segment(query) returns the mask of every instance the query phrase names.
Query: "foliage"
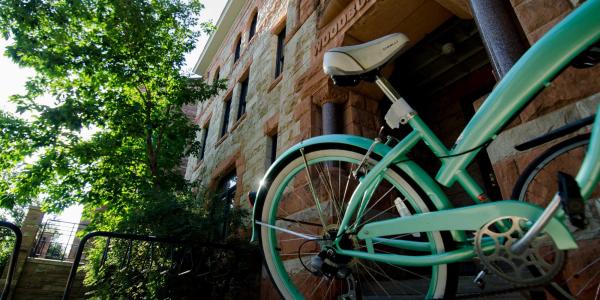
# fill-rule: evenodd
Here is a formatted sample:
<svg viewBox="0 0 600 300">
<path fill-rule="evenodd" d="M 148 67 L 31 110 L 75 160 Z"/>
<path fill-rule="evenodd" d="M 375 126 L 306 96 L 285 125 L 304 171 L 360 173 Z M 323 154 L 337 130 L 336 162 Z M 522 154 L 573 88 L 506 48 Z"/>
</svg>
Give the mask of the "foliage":
<svg viewBox="0 0 600 300">
<path fill-rule="evenodd" d="M 13 251 L 14 246 L 16 241 L 14 233 L 10 230 L 5 228 L 0 228 L 0 271 L 4 270 L 4 268 L 8 263 Z M 19 206 L 15 206 L 12 210 L 0 209 L 0 220 L 10 222 L 18 226 L 21 226 L 25 213 L 24 207 Z"/>
<path fill-rule="evenodd" d="M 173 238 L 172 243 L 154 243 L 138 241 L 131 242 L 114 238 L 107 242 L 107 238 L 96 238 L 91 241 L 92 246 L 85 254 L 90 263 L 86 264 L 86 276 L 85 283 L 90 291 L 89 295 L 95 299 L 113 299 L 117 298 L 138 299 L 197 299 L 199 294 L 204 298 L 238 298 L 243 288 L 256 285 L 260 267 L 260 261 L 256 247 L 250 245 L 246 237 L 235 234 L 229 235 L 225 241 L 218 241 L 219 247 L 207 247 L 206 242 L 218 232 L 216 225 L 222 225 L 225 217 L 206 208 L 212 206 L 211 200 L 200 204 L 195 198 L 182 196 L 175 201 L 161 201 L 160 199 L 142 208 L 136 209 L 135 214 L 120 223 L 116 231 L 123 232 L 130 232 L 137 229 L 160 232 L 159 236 Z M 235 207 L 228 215 L 226 224 L 229 232 L 238 233 L 247 216 L 247 211 Z M 147 224 L 147 219 L 156 219 L 155 224 Z M 248 299 L 253 295 L 247 295 Z"/>
<path fill-rule="evenodd" d="M 124 214 L 132 207 L 138 207 L 148 199 L 167 196 L 186 188 L 179 167 L 182 157 L 198 150 L 195 134 L 198 129 L 183 113 L 182 107 L 208 98 L 216 93 L 223 84 L 210 85 L 199 79 L 190 79 L 181 73 L 185 53 L 193 48 L 198 33 L 191 29 L 198 25 L 197 15 L 203 6 L 195 0 L 127 1 L 116 0 L 36 1 L 0 0 L 0 32 L 14 41 L 4 53 L 21 66 L 35 68 L 36 74 L 26 85 L 27 93 L 11 97 L 20 112 L 28 111 L 37 116 L 30 124 L 2 113 L 0 121 L 11 126 L 6 131 L 3 127 L 0 145 L 9 144 L 0 154 L 0 172 L 8 174 L 0 179 L 0 205 L 7 207 L 40 199 L 43 210 L 58 211 L 74 203 L 84 203 L 89 210 L 99 207 Z M 51 95 L 56 102 L 54 107 L 35 102 L 42 95 Z M 81 134 L 86 130 L 95 132 L 90 138 Z M 27 157 L 35 157 L 28 163 Z"/>
<path fill-rule="evenodd" d="M 59 211 L 75 203 L 84 204 L 84 217 L 91 222 L 88 230 L 103 230 L 176 237 L 192 244 L 193 249 L 206 258 L 201 264 L 212 270 L 217 266 L 234 270 L 246 270 L 237 259 L 239 253 L 256 253 L 244 250 L 231 256 L 222 251 L 207 253 L 196 243 L 217 238 L 214 224 L 223 225 L 223 217 L 211 211 L 211 202 L 193 193 L 191 184 L 184 180 L 180 167 L 183 156 L 196 154 L 200 148 L 195 136 L 198 129 L 183 112 L 182 107 L 210 98 L 225 86 L 223 80 L 210 85 L 201 78 L 191 79 L 181 72 L 185 53 L 193 49 L 198 34 L 193 27 L 210 33 L 215 27 L 198 23 L 197 15 L 203 7 L 198 0 L 0 0 L 0 34 L 13 40 L 5 54 L 20 66 L 34 68 L 37 74 L 26 83 L 26 94 L 13 96 L 10 100 L 17 104 L 19 112 L 27 112 L 34 116 L 31 122 L 0 112 L 0 206 L 9 208 L 38 201 L 45 211 Z M 117 244 L 110 249 L 111 256 L 101 265 L 103 244 L 98 239 L 88 253 L 89 264 L 86 282 L 95 289 L 97 298 L 184 298 L 210 284 L 163 276 L 158 266 L 167 264 L 171 258 L 157 252 L 154 271 L 142 272 L 141 267 L 124 269 L 118 265 L 117 259 L 127 256 L 127 246 Z M 237 248 L 244 245 L 235 238 L 245 213 L 235 208 L 227 220 Z M 137 245 L 132 265 L 141 264 L 150 254 L 151 247 Z M 212 285 L 218 287 L 238 282 L 227 275 Z M 51 96 L 55 101 L 54 105 L 45 105 L 36 100 L 43 96 Z M 243 263 L 256 265 L 257 259 L 246 259 Z"/>
<path fill-rule="evenodd" d="M 50 243 L 46 252 L 46 254 L 44 258 L 51 259 L 56 259 L 60 260 L 63 256 L 64 254 L 62 245 L 58 243 Z"/>
</svg>

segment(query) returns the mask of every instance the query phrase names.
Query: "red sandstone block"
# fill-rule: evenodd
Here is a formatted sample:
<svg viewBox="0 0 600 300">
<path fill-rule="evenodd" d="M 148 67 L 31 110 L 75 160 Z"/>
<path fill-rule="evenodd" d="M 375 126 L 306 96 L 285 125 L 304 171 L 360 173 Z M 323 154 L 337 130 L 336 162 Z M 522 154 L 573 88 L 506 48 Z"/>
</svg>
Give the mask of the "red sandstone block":
<svg viewBox="0 0 600 300">
<path fill-rule="evenodd" d="M 509 158 L 510 159 L 503 160 L 496 163 L 492 166 L 503 198 L 507 199 L 511 196 L 512 188 L 518 177 L 518 170 L 516 164 L 514 160 Z"/>
<path fill-rule="evenodd" d="M 530 33 L 550 22 L 558 16 L 566 12 L 571 10 L 571 6 L 568 0 L 526 0 L 515 7 L 515 12 L 522 26 L 525 33 Z"/>
</svg>

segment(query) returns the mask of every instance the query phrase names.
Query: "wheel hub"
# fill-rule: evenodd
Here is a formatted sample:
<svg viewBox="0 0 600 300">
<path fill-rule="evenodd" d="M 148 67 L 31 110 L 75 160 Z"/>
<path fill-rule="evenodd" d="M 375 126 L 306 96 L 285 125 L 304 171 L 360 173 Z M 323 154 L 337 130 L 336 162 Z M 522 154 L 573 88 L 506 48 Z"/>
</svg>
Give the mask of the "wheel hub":
<svg viewBox="0 0 600 300">
<path fill-rule="evenodd" d="M 352 257 L 341 255 L 336 252 L 334 248 L 327 244 L 318 254 L 311 258 L 311 267 L 314 269 L 313 274 L 320 276 L 325 276 L 329 278 L 338 277 L 336 278 L 344 279 L 351 275 L 351 270 L 347 265 L 352 261 Z M 345 234 L 339 244 L 342 249 L 351 249 L 353 241 Z M 331 240 L 335 238 L 338 232 L 337 229 L 329 229 L 324 235 L 324 239 Z"/>
</svg>

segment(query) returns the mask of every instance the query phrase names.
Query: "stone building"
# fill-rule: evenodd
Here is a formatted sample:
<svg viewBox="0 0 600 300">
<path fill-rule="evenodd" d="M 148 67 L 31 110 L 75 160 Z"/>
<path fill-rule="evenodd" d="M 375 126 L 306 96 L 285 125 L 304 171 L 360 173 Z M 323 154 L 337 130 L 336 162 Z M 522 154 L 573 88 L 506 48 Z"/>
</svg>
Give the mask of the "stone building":
<svg viewBox="0 0 600 300">
<path fill-rule="evenodd" d="M 337 88 L 322 70 L 323 53 L 330 48 L 361 43 L 395 32 L 402 32 L 411 39 L 411 48 L 382 71 L 439 136 L 450 147 L 484 98 L 524 51 L 583 1 L 575 0 L 513 0 L 509 1 L 439 0 L 229 0 L 217 24 L 217 29 L 208 42 L 193 71 L 209 80 L 228 79 L 227 89 L 209 101 L 197 105 L 195 121 L 203 130 L 197 134 L 204 147 L 201 157 L 189 157 L 185 178 L 200 182 L 207 187 L 224 191 L 224 199 L 248 208 L 245 194 L 256 189 L 267 168 L 279 153 L 303 139 L 323 134 L 340 133 L 376 137 L 389 103 L 373 84 L 363 83 L 351 88 Z M 524 167 L 548 145 L 523 153 L 513 150 L 514 145 L 564 124 L 592 114 L 600 101 L 600 67 L 583 70 L 568 69 L 537 97 L 478 158 L 470 172 L 485 187 L 492 198 L 509 197 L 514 182 Z M 459 188 L 449 188 L 448 192 L 457 204 L 467 203 Z M 434 172 L 439 165 L 426 154 L 420 154 L 428 171 Z M 402 137 L 403 131 L 394 133 Z"/>
</svg>

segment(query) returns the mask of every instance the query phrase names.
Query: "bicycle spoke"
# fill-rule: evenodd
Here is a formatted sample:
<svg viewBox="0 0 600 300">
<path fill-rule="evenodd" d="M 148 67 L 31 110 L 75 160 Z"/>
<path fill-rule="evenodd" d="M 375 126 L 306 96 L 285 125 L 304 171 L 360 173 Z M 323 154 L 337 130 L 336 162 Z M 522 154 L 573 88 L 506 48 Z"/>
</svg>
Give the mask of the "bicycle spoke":
<svg viewBox="0 0 600 300">
<path fill-rule="evenodd" d="M 321 280 L 320 280 L 318 285 L 314 288 L 312 293 L 311 294 L 310 296 L 311 298 L 318 289 L 325 279 L 325 277 L 321 277 Z"/>
<path fill-rule="evenodd" d="M 333 205 L 336 210 L 337 221 L 336 224 L 339 228 L 340 222 L 341 224 L 341 219 L 340 219 L 342 214 L 340 206 L 338 205 L 339 199 L 336 199 L 334 191 L 333 183 L 331 177 L 331 173 L 329 169 L 329 165 L 325 163 L 326 170 L 328 175 L 330 188 L 332 193 L 332 200 L 334 205 Z M 338 197 L 336 198 L 339 198 L 339 194 L 338 192 Z M 340 172 L 338 169 L 338 173 Z"/>
<path fill-rule="evenodd" d="M 387 212 L 392 209 L 396 207 L 394 206 L 390 206 L 390 207 L 381 212 L 367 220 L 364 221 L 357 226 L 358 227 L 359 227 L 371 221 Z"/>
<path fill-rule="evenodd" d="M 329 295 L 331 288 L 332 285 L 334 281 L 333 279 L 329 279 L 329 284 L 325 294 L 327 296 Z"/>
<path fill-rule="evenodd" d="M 346 197 L 349 186 L 350 180 L 353 177 L 350 171 L 349 174 L 348 174 L 345 186 L 344 193 L 342 198 L 342 202 L 346 203 Z"/>
<path fill-rule="evenodd" d="M 322 226 L 319 224 L 303 221 L 286 218 L 278 217 L 277 220 L 285 221 L 298 224 L 308 225 L 318 227 Z"/>
<path fill-rule="evenodd" d="M 310 175 L 309 166 L 303 149 L 299 149 L 302 156 L 304 163 L 306 174 L 307 179 L 309 183 L 310 190 L 314 200 L 324 229 L 327 227 L 325 217 L 324 219 L 322 208 L 321 210 L 320 202 L 318 198 L 312 182 L 312 179 Z"/>
<path fill-rule="evenodd" d="M 380 274 L 384 276 L 390 280 L 396 287 L 400 287 L 398 285 L 399 282 L 402 286 L 404 286 L 408 288 L 417 293 L 421 293 L 420 291 L 410 286 L 411 285 L 404 284 L 400 281 L 395 280 L 388 275 L 378 264 L 374 263 L 372 264 L 380 270 Z"/>
<path fill-rule="evenodd" d="M 362 265 L 362 266 L 365 270 L 367 273 L 383 291 L 389 298 L 391 295 L 389 293 L 381 284 L 371 273 L 366 265 L 359 261 L 358 264 Z"/>
<path fill-rule="evenodd" d="M 590 267 L 599 262 L 600 262 L 600 257 L 598 258 L 597 258 L 593 261 L 577 272 L 570 277 L 566 282 L 568 282 L 572 279 L 575 278 L 580 275 L 587 271 Z"/>
<path fill-rule="evenodd" d="M 430 280 L 430 277 L 427 277 L 417 273 L 409 270 L 405 268 L 401 267 L 400 266 L 388 263 L 385 264 L 387 264 L 398 269 L 402 270 L 402 271 L 416 276 L 421 278 L 422 279 L 426 280 Z"/>
<path fill-rule="evenodd" d="M 363 278 L 364 279 L 360 281 L 367 284 L 371 287 L 372 292 L 375 293 L 376 296 L 379 296 L 378 292 L 377 294 L 377 290 L 376 286 L 374 289 L 374 285 L 371 282 L 365 275 L 365 273 L 361 272 L 359 274 L 359 278 L 361 274 Z M 366 271 L 367 271 L 360 263 L 356 265 L 360 267 L 361 267 Z"/>
<path fill-rule="evenodd" d="M 272 275 L 285 274 L 279 277 L 290 289 L 285 297 L 297 295 L 307 299 L 339 299 L 353 290 L 358 298 L 372 296 L 396 298 L 400 295 L 420 295 L 424 297 L 433 286 L 431 282 L 433 276 L 427 277 L 438 267 L 424 268 L 421 275 L 411 271 L 360 258 L 353 258 L 348 262 L 340 261 L 332 257 L 328 258 L 339 266 L 345 266 L 351 269 L 352 278 L 345 280 L 336 277 L 338 270 L 330 269 L 313 270 L 310 261 L 332 243 L 322 238 L 327 232 L 336 230 L 339 226 L 354 190 L 360 184 L 347 169 L 355 168 L 365 154 L 348 159 L 323 160 L 311 150 L 302 148 L 294 161 L 291 175 L 273 180 L 281 184 L 276 193 L 270 194 L 276 196 L 276 202 L 266 199 L 265 205 L 276 205 L 277 217 L 271 217 L 270 222 L 275 222 L 277 226 L 268 232 L 277 234 L 270 242 L 280 250 L 269 250 L 274 261 L 279 263 L 269 266 Z M 372 222 L 400 217 L 392 200 L 396 198 L 403 199 L 410 211 L 420 211 L 414 203 L 405 199 L 415 199 L 416 204 L 423 200 L 413 194 L 412 190 L 404 181 L 394 179 L 400 177 L 388 169 L 374 188 L 363 210 L 363 220 L 356 220 L 356 216 L 349 216 L 351 226 L 359 226 Z M 404 249 L 386 245 L 384 240 L 374 241 L 376 253 L 391 255 L 405 254 Z M 397 240 L 417 241 L 411 238 L 411 233 L 388 236 L 392 243 Z M 359 251 L 364 251 L 364 243 L 357 241 L 350 237 L 350 244 L 345 244 Z M 430 242 L 428 234 L 419 240 Z M 268 236 L 264 237 L 265 230 L 262 230 L 263 240 L 269 240 Z M 283 269 L 273 269 L 278 265 L 283 265 Z M 438 282 L 445 284 L 445 276 Z M 344 152 L 341 156 L 347 155 L 353 152 Z M 409 284 L 402 280 L 410 280 Z M 313 240 L 308 244 L 304 243 Z"/>
<path fill-rule="evenodd" d="M 319 168 L 320 164 L 317 164 L 315 167 L 319 176 L 323 182 L 324 186 L 325 184 L 325 189 L 329 196 L 332 203 L 332 206 L 336 213 L 338 219 L 338 221 L 341 214 L 338 208 L 337 209 L 337 204 L 334 195 L 333 187 L 331 182 L 331 178 L 330 174 L 326 175 L 324 169 L 323 171 L 323 167 Z M 327 173 L 329 173 L 327 164 L 325 164 L 325 167 L 327 167 Z M 335 223 L 339 225 L 339 221 Z"/>
<path fill-rule="evenodd" d="M 316 236 L 312 236 L 300 233 L 294 232 L 294 231 L 283 228 L 268 224 L 262 222 L 256 221 L 256 224 L 267 227 L 284 232 L 297 236 L 304 238 L 308 240 L 315 240 L 320 238 Z"/>
<path fill-rule="evenodd" d="M 367 215 L 367 213 L 374 209 L 373 208 L 374 207 L 390 193 L 394 188 L 393 185 L 388 191 L 377 200 L 375 202 L 371 207 L 371 208 L 367 208 L 367 209 L 363 214 L 363 215 Z M 356 226 L 360 226 L 369 221 L 364 221 L 359 225 Z M 356 224 L 351 224 L 354 225 L 349 227 L 351 228 Z M 367 200 L 365 201 L 369 201 L 371 200 Z"/>
<path fill-rule="evenodd" d="M 595 273 L 584 285 L 578 292 L 576 295 L 577 296 L 579 296 L 582 292 L 586 290 L 589 285 L 597 278 L 600 273 L 600 271 L 599 271 Z"/>
<path fill-rule="evenodd" d="M 304 233 L 308 234 L 309 235 L 313 235 L 313 232 L 302 226 L 302 223 L 298 222 L 294 222 L 295 220 L 293 219 L 277 217 L 277 220 L 281 219 L 281 221 L 286 221 L 291 223 L 304 231 Z M 286 216 L 288 216 L 292 215 L 282 208 L 279 209 L 282 210 Z M 320 228 L 323 225 L 317 224 L 318 225 L 316 226 Z M 317 223 L 309 223 L 311 224 L 315 224 Z"/>
</svg>

